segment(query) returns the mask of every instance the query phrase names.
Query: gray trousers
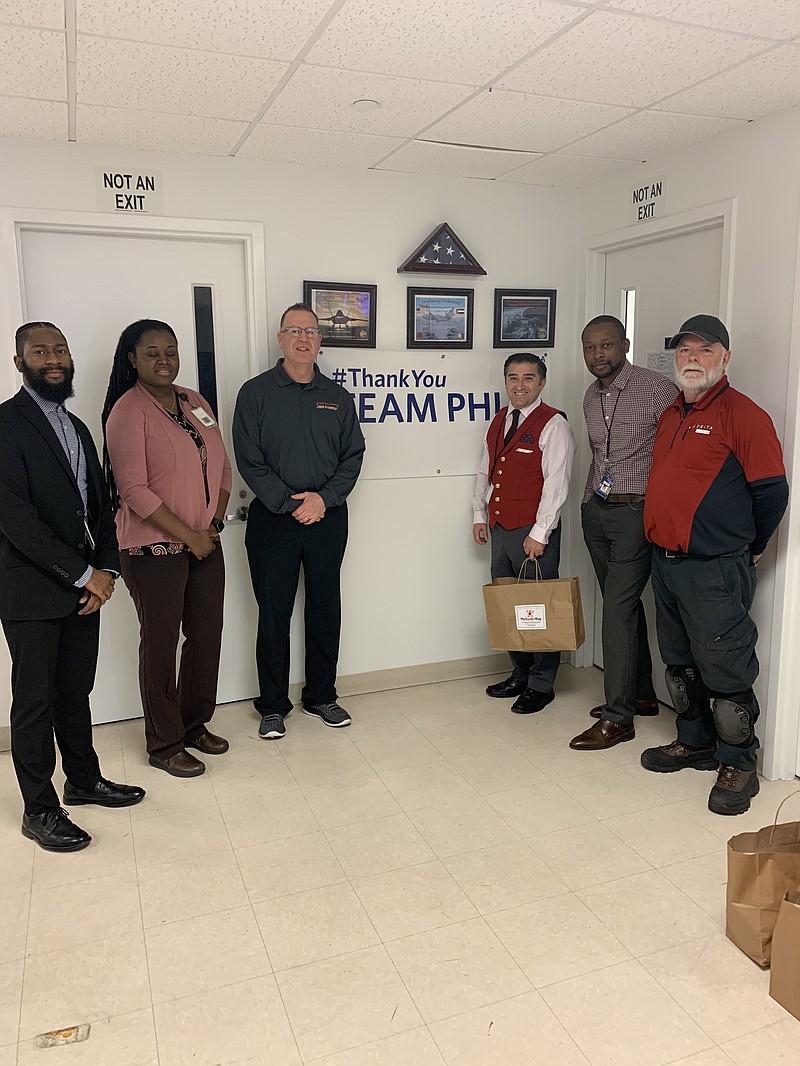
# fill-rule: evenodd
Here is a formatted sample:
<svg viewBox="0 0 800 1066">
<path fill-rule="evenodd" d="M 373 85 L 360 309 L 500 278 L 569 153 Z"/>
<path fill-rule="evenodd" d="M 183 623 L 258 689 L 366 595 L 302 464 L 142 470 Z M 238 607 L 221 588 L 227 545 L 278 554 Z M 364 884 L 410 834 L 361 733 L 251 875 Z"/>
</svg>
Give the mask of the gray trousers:
<svg viewBox="0 0 800 1066">
<path fill-rule="evenodd" d="M 684 556 L 666 557 L 662 549 L 656 548 L 653 555 L 653 583 L 657 612 L 657 632 L 660 652 L 665 664 L 673 667 L 695 666 L 708 692 L 688 714 L 677 716 L 678 740 L 693 748 L 715 747 L 716 756 L 722 764 L 754 771 L 759 744 L 753 730 L 760 710 L 752 688 L 760 669 L 756 655 L 757 629 L 749 613 L 756 587 L 756 568 L 751 562 L 749 549 L 732 555 L 706 559 Z M 750 738 L 741 745 L 729 744 L 720 739 L 714 721 L 709 697 L 729 697 L 746 710 L 750 721 Z"/>
<path fill-rule="evenodd" d="M 643 521 L 644 504 L 618 504 L 606 502 L 593 494 L 582 508 L 582 525 L 584 537 L 603 596 L 602 631 L 605 707 L 602 717 L 618 723 L 634 722 L 634 700 L 656 700 L 652 679 L 652 666 L 642 594 L 650 577 L 652 548 L 644 536 Z"/>
<path fill-rule="evenodd" d="M 530 530 L 530 525 L 509 531 L 496 524 L 491 530 L 491 578 L 517 577 L 522 563 L 527 557 L 523 549 L 523 543 Z M 527 679 L 527 687 L 537 692 L 550 692 L 553 688 L 561 656 L 561 652 L 543 652 L 539 653 L 509 652 L 513 667 L 513 675 L 520 679 Z M 558 579 L 560 557 L 561 527 L 560 522 L 551 533 L 543 554 L 538 560 L 543 579 Z M 534 563 L 529 563 L 527 569 L 528 576 L 533 577 Z"/>
</svg>

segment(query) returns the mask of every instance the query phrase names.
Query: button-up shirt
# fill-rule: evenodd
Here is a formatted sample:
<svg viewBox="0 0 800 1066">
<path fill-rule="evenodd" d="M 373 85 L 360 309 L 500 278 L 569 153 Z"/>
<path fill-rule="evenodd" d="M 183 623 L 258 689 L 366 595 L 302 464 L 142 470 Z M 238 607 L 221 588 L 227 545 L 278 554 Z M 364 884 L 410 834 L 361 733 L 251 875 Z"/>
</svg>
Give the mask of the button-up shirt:
<svg viewBox="0 0 800 1066">
<path fill-rule="evenodd" d="M 583 406 L 592 458 L 583 498 L 584 504 L 599 486 L 604 475 L 608 474 L 613 482 L 612 493 L 644 495 L 652 460 L 652 453 L 657 424 L 662 414 L 673 402 L 678 392 L 676 386 L 661 374 L 625 361 L 612 383 L 606 387 L 599 379 L 590 385 L 585 394 Z"/>
<path fill-rule="evenodd" d="M 576 444 L 570 427 L 563 415 L 556 415 L 549 420 L 540 433 L 538 442 L 542 455 L 542 471 L 544 483 L 535 522 L 528 535 L 539 543 L 547 544 L 551 533 L 558 523 L 561 509 L 567 497 Z M 473 501 L 473 524 L 487 524 L 486 496 L 489 485 L 488 473 L 490 461 L 486 437 L 484 437 L 483 456 L 477 476 Z M 520 410 L 519 425 L 543 402 L 538 398 L 534 403 Z M 511 426 L 514 408 L 509 406 L 504 427 L 504 435 Z"/>
</svg>

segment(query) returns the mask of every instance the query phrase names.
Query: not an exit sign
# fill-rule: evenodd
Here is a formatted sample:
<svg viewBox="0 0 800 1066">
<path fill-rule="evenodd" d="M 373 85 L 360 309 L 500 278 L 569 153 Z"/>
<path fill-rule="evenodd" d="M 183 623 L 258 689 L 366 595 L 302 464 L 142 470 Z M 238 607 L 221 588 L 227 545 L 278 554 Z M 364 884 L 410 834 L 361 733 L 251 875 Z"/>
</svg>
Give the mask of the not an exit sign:
<svg viewBox="0 0 800 1066">
<path fill-rule="evenodd" d="M 631 189 L 629 201 L 631 213 L 631 222 L 638 223 L 663 216 L 665 212 L 665 191 L 666 183 L 664 177 L 658 177 L 647 183 L 635 186 Z"/>
</svg>

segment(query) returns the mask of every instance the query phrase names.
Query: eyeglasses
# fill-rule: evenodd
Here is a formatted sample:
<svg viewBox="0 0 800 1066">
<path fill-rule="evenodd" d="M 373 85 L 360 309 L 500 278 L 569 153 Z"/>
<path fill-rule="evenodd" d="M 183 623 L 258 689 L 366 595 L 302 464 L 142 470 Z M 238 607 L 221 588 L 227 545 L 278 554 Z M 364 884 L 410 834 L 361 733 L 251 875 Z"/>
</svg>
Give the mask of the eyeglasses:
<svg viewBox="0 0 800 1066">
<path fill-rule="evenodd" d="M 299 328 L 301 327 L 287 327 L 279 331 L 282 333 L 288 333 L 293 337 L 298 338 L 303 335 L 310 337 L 322 337 L 322 332 L 319 328 L 315 327 Z"/>
</svg>

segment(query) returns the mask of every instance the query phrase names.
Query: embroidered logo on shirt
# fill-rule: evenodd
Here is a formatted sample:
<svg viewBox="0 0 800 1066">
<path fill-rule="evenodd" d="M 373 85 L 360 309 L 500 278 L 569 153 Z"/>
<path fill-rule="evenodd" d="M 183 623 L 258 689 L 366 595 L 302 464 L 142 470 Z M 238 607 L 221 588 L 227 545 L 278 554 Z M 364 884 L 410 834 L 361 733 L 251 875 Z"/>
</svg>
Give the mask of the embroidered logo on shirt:
<svg viewBox="0 0 800 1066">
<path fill-rule="evenodd" d="M 320 409 L 336 411 L 340 408 L 338 403 L 319 401 L 316 404 L 316 408 Z"/>
<path fill-rule="evenodd" d="M 707 425 L 697 425 L 694 429 L 695 433 L 706 435 L 712 434 L 713 426 Z"/>
</svg>

